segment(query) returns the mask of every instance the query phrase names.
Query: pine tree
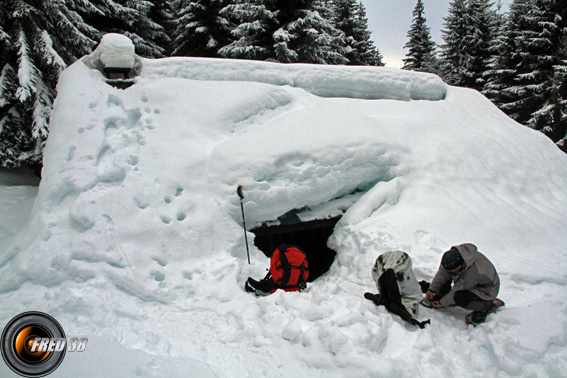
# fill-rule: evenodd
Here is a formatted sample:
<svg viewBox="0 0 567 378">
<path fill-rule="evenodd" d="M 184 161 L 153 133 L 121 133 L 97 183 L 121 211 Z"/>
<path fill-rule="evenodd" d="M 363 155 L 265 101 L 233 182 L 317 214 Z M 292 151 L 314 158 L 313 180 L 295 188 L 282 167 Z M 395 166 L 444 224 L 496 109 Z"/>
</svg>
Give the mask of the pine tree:
<svg viewBox="0 0 567 378">
<path fill-rule="evenodd" d="M 562 150 L 567 152 L 566 140 L 567 128 L 567 47 L 567 11 L 560 0 L 516 0 L 512 5 L 509 18 L 500 44 L 504 51 L 492 62 L 491 78 L 486 92 L 506 113 L 519 122 L 541 131 L 555 141 Z"/>
<path fill-rule="evenodd" d="M 42 4 L 52 24 L 51 29 L 58 46 L 63 52 L 67 61 L 72 61 L 89 53 L 97 46 L 102 36 L 107 33 L 116 33 L 125 35 L 133 41 L 137 54 L 148 57 L 163 57 L 167 46 L 170 42 L 163 26 L 151 19 L 149 15 L 161 14 L 159 9 L 164 7 L 162 0 L 149 1 L 115 0 L 49 1 L 43 0 Z"/>
<path fill-rule="evenodd" d="M 503 7 L 502 0 L 497 0 L 495 4 L 495 8 L 496 8 L 494 13 L 495 21 L 495 30 L 500 31 L 503 27 L 506 21 L 506 15 L 503 11 L 502 9 Z"/>
<path fill-rule="evenodd" d="M 273 34 L 276 60 L 280 62 L 291 63 L 342 64 L 349 62 L 345 57 L 345 38 L 343 33 L 335 28 L 330 21 L 320 15 L 323 11 L 323 6 L 319 0 L 295 0 L 291 1 L 278 0 L 276 2 L 281 13 L 279 19 L 281 27 Z"/>
<path fill-rule="evenodd" d="M 219 56 L 218 51 L 230 42 L 230 36 L 229 21 L 220 13 L 226 4 L 226 0 L 198 0 L 194 1 L 182 0 L 178 0 L 175 5 L 176 11 L 176 17 L 173 22 L 175 27 L 173 38 L 173 50 L 172 55 L 185 56 L 215 57 Z"/>
<path fill-rule="evenodd" d="M 154 24 L 156 30 L 152 36 L 152 39 L 156 45 L 160 47 L 160 51 L 165 55 L 168 55 L 171 49 L 171 37 L 173 34 L 174 23 L 173 25 L 174 11 L 171 2 L 167 0 L 147 0 L 150 4 L 149 11 L 147 14 L 147 18 Z"/>
<path fill-rule="evenodd" d="M 529 99 L 540 105 L 527 122 L 528 126 L 541 131 L 555 142 L 563 151 L 567 153 L 567 8 L 562 0 L 536 0 L 536 17 L 539 21 L 536 29 L 540 31 L 538 40 L 532 42 L 540 48 L 537 58 L 538 71 L 540 72 L 541 82 L 536 79 L 530 86 L 533 90 L 533 96 Z"/>
<path fill-rule="evenodd" d="M 383 66 L 382 57 L 372 40 L 370 40 L 370 32 L 368 28 L 368 21 L 365 9 L 361 2 L 354 0 L 336 0 L 334 6 L 334 12 L 333 17 L 336 28 L 343 32 L 346 38 L 347 48 L 345 57 L 349 60 L 349 65 L 364 65 Z"/>
<path fill-rule="evenodd" d="M 464 50 L 464 60 L 461 73 L 460 81 L 460 85 L 475 89 L 482 91 L 486 81 L 485 76 L 486 72 L 489 68 L 489 63 L 492 56 L 492 43 L 497 31 L 497 19 L 490 0 L 470 0 L 467 9 L 468 18 L 467 16 L 468 35 L 465 39 Z"/>
<path fill-rule="evenodd" d="M 546 88 L 544 93 L 541 97 L 543 103 L 541 108 L 533 113 L 532 118 L 528 121 L 528 125 L 538 130 L 540 130 L 552 140 L 555 141 L 558 147 L 567 153 L 567 34 L 564 34 L 560 42 L 554 64 L 544 85 Z"/>
<path fill-rule="evenodd" d="M 414 19 L 411 27 L 407 35 L 409 39 L 404 47 L 410 51 L 406 54 L 407 58 L 403 59 L 404 64 L 403 69 L 430 72 L 435 72 L 436 61 L 435 48 L 435 43 L 431 40 L 430 29 L 426 25 L 426 19 L 424 16 L 424 8 L 422 0 L 418 0 L 413 12 Z"/>
<path fill-rule="evenodd" d="M 442 47 L 442 55 L 443 77 L 451 85 L 463 86 L 483 91 L 486 80 L 486 74 L 493 56 L 499 49 L 494 47 L 498 34 L 498 28 L 502 21 L 493 8 L 490 0 L 455 0 L 450 4 L 449 16 L 445 18 L 443 33 L 443 39 L 445 43 Z"/>
<path fill-rule="evenodd" d="M 170 43 L 170 39 L 165 29 L 171 11 L 168 3 L 164 0 L 139 1 L 123 0 L 107 0 L 57 1 L 43 0 L 42 5 L 50 23 L 49 29 L 55 44 L 55 48 L 68 64 L 90 53 L 98 44 L 103 35 L 107 33 L 119 33 L 127 36 L 132 40 L 139 55 L 156 58 L 163 57 Z"/>
<path fill-rule="evenodd" d="M 455 0 L 450 3 L 448 13 L 450 14 L 445 18 L 444 29 L 442 29 L 442 37 L 445 43 L 442 47 L 441 58 L 443 69 L 442 75 L 444 79 L 448 84 L 460 86 L 464 84 L 463 76 L 465 55 L 465 40 L 469 37 L 467 16 L 468 18 L 466 0 Z"/>
<path fill-rule="evenodd" d="M 150 20 L 154 22 L 162 28 L 164 33 L 157 36 L 156 40 L 159 46 L 163 48 L 166 52 L 170 49 L 171 39 L 170 37 L 173 33 L 174 10 L 171 2 L 167 0 L 148 0 L 152 5 L 147 16 Z"/>
<path fill-rule="evenodd" d="M 136 49 L 136 53 L 143 56 L 156 58 L 164 56 L 165 48 L 159 45 L 160 41 L 168 41 L 169 39 L 164 30 L 163 26 L 158 24 L 149 18 L 149 14 L 154 5 L 151 1 L 143 0 L 138 1 L 126 0 L 86 0 L 82 1 L 65 2 L 70 10 L 79 14 L 84 22 L 100 32 L 98 39 L 105 33 L 116 33 L 125 35 L 132 40 Z"/>
<path fill-rule="evenodd" d="M 26 164 L 37 165 L 41 163 L 42 147 L 48 133 L 48 124 L 59 73 L 69 64 L 91 52 L 105 32 L 123 33 L 132 39 L 139 54 L 152 57 L 163 57 L 164 47 L 159 45 L 169 42 L 162 26 L 149 19 L 148 14 L 156 5 L 150 1 L 110 0 L 87 1 L 7 0 L 0 3 L 0 42 L 3 54 L 0 58 L 0 136 L 2 147 L 0 151 L 0 165 L 7 167 L 16 167 Z"/>
<path fill-rule="evenodd" d="M 0 44 L 2 48 L 0 59 L 0 145 L 0 166 L 14 168 L 25 164 L 38 165 L 41 160 L 41 149 L 48 133 L 48 124 L 52 103 L 55 95 L 54 89 L 59 74 L 66 65 L 53 48 L 51 37 L 46 30 L 47 21 L 37 1 L 9 0 L 0 3 L 0 18 L 2 22 L 0 30 Z"/>
<path fill-rule="evenodd" d="M 73 2 L 68 3 L 51 1 L 44 1 L 44 5 L 45 13 L 49 22 L 49 28 L 54 45 L 54 48 L 68 65 L 77 59 L 92 52 L 97 45 L 102 34 L 99 30 L 84 22 L 81 16 L 89 13 L 92 7 L 91 3 Z M 79 7 L 84 5 L 84 8 Z"/>
<path fill-rule="evenodd" d="M 487 63 L 487 69 L 484 73 L 486 81 L 482 91 L 488 98 L 493 99 L 499 95 L 499 91 L 494 86 L 494 81 L 493 79 L 496 71 L 494 69 L 497 63 L 495 63 L 506 49 L 506 45 L 505 30 L 508 17 L 506 14 L 502 13 L 502 7 L 501 0 L 498 0 L 496 6 L 496 10 L 494 14 L 494 22 L 493 37 L 490 43 L 489 52 L 491 53 Z"/>
<path fill-rule="evenodd" d="M 517 51 L 517 44 L 516 40 L 520 32 L 520 25 L 522 22 L 523 14 L 527 14 L 530 10 L 530 0 L 526 1 L 517 1 L 511 4 L 509 15 L 500 29 L 496 37 L 492 48 L 494 53 L 488 64 L 487 78 L 487 82 L 483 91 L 486 96 L 499 107 L 504 109 L 504 104 L 513 101 L 513 96 L 511 96 L 505 91 L 514 85 L 513 83 L 516 72 L 516 68 L 520 61 Z M 523 118 L 516 114 L 507 113 L 513 118 L 518 119 L 518 117 Z"/>
<path fill-rule="evenodd" d="M 221 15 L 225 17 L 235 25 L 231 32 L 233 41 L 219 50 L 219 55 L 228 58 L 262 60 L 273 60 L 275 57 L 273 50 L 273 32 L 279 28 L 277 17 L 277 9 L 270 5 L 271 1 L 265 0 L 240 0 L 227 5 L 221 12 Z"/>
<path fill-rule="evenodd" d="M 240 0 L 227 5 L 220 13 L 225 16 L 236 26 L 232 29 L 233 42 L 220 49 L 219 54 L 225 57 L 264 60 L 289 63 L 306 63 L 343 64 L 349 61 L 344 57 L 345 51 L 344 34 L 333 26 L 331 21 L 322 16 L 328 14 L 328 10 L 320 0 Z"/>
<path fill-rule="evenodd" d="M 359 44 L 360 48 L 360 52 L 363 62 L 368 65 L 375 66 L 384 66 L 383 57 L 376 46 L 374 42 L 370 39 L 371 33 L 369 29 L 368 23 L 368 19 L 366 14 L 366 10 L 362 2 L 358 2 L 358 9 L 356 13 L 356 17 L 359 22 L 359 28 L 361 35 Z"/>
</svg>

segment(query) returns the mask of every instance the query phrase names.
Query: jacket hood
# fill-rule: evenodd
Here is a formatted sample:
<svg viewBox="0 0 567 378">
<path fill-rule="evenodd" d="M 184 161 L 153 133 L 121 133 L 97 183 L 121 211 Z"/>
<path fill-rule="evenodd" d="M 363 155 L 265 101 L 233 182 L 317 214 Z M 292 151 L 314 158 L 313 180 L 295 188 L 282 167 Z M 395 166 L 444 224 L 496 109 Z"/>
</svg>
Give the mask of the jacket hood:
<svg viewBox="0 0 567 378">
<path fill-rule="evenodd" d="M 478 250 L 476 246 L 472 244 L 468 243 L 467 243 L 456 246 L 452 247 L 457 249 L 463 258 L 466 264 L 465 269 L 465 270 L 473 264 L 476 259 L 478 255 Z"/>
<path fill-rule="evenodd" d="M 406 252 L 400 251 L 389 251 L 382 254 L 377 258 L 375 263 L 372 268 L 371 272 L 378 289 L 378 279 L 387 269 L 392 269 L 396 275 L 396 278 L 399 282 L 409 280 L 413 275 L 412 264 L 410 256 Z"/>
<path fill-rule="evenodd" d="M 405 252 L 397 250 L 395 251 L 390 251 L 378 256 L 374 265 L 373 271 L 377 271 L 379 270 L 384 271 L 388 269 L 393 269 L 395 273 L 404 272 L 412 269 L 412 264 L 410 256 Z"/>
</svg>

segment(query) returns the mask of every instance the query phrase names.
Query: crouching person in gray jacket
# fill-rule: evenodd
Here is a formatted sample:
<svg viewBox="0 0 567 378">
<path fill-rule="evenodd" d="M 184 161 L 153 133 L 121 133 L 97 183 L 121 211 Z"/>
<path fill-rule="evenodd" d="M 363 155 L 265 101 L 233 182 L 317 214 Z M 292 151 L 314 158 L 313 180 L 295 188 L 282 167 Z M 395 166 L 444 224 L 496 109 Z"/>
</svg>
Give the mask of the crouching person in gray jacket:
<svg viewBox="0 0 567 378">
<path fill-rule="evenodd" d="M 500 307 L 504 306 L 504 302 L 497 298 L 500 286 L 499 277 L 494 266 L 488 258 L 478 251 L 475 245 L 467 243 L 453 247 L 443 255 L 439 269 L 430 285 L 426 295 L 425 305 L 429 304 L 436 309 L 456 305 L 473 311 L 466 316 L 467 324 L 476 325 L 485 321 L 487 315 Z M 455 282 L 451 288 L 451 282 Z"/>
</svg>

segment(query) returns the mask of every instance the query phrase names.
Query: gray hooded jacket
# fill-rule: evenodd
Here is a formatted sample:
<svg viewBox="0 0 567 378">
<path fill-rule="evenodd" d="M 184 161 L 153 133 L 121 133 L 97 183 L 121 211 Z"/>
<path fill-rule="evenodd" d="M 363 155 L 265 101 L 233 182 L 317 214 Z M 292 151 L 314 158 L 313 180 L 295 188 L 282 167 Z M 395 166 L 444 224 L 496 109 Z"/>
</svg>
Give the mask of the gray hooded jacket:
<svg viewBox="0 0 567 378">
<path fill-rule="evenodd" d="M 455 292 L 462 290 L 467 290 L 477 295 L 484 300 L 494 300 L 498 294 L 500 286 L 499 277 L 493 265 L 488 258 L 478 251 L 475 245 L 466 243 L 455 247 L 459 251 L 465 262 L 465 268 L 456 274 L 453 274 L 440 265 L 439 269 L 431 283 L 429 290 L 437 294 L 442 286 L 449 280 L 453 280 L 454 283 L 451 291 L 440 300 L 441 307 L 446 307 L 455 304 L 454 297 Z"/>
</svg>

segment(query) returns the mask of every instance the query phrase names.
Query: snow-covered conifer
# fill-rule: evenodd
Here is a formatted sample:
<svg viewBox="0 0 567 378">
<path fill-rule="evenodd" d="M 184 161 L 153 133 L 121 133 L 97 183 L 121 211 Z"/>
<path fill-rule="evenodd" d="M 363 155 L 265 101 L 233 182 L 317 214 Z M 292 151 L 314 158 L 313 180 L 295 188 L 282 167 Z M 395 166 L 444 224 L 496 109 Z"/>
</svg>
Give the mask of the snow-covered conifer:
<svg viewBox="0 0 567 378">
<path fill-rule="evenodd" d="M 490 0 L 454 0 L 449 6 L 449 16 L 445 18 L 444 28 L 442 31 L 444 43 L 442 47 L 441 57 L 443 70 L 442 75 L 447 82 L 453 85 L 470 87 L 482 91 L 486 82 L 486 75 L 490 62 L 493 57 L 493 52 L 497 50 L 494 46 L 497 39 L 499 25 L 502 21 L 493 8 Z"/>
<path fill-rule="evenodd" d="M 319 0 L 278 0 L 274 1 L 264 0 L 238 0 L 229 4 L 221 11 L 221 15 L 227 17 L 235 26 L 232 31 L 233 41 L 218 52 L 221 56 L 233 58 L 257 59 L 289 63 L 293 62 L 335 64 L 343 64 L 349 62 L 345 57 L 345 39 L 344 34 L 333 26 L 331 20 L 323 15 L 330 15 L 329 8 Z"/>
<path fill-rule="evenodd" d="M 138 54 L 151 57 L 161 57 L 168 39 L 163 27 L 148 17 L 150 11 L 155 8 L 159 1 L 145 1 L 113 0 L 89 1 L 6 0 L 0 3 L 0 41 L 3 53 L 0 59 L 3 82 L 1 89 L 0 116 L 2 139 L 5 146 L 0 153 L 1 165 L 15 167 L 25 163 L 40 164 L 42 145 L 48 134 L 48 124 L 58 76 L 66 65 L 91 52 L 105 32 L 116 32 L 132 38 Z"/>
<path fill-rule="evenodd" d="M 426 24 L 426 19 L 424 15 L 424 6 L 422 0 L 418 0 L 413 12 L 413 22 L 407 35 L 409 39 L 404 47 L 409 50 L 406 56 L 403 60 L 404 64 L 403 69 L 430 72 L 434 72 L 436 64 L 435 45 L 431 38 L 430 29 Z"/>
<path fill-rule="evenodd" d="M 282 62 L 293 62 L 327 64 L 345 64 L 349 61 L 345 56 L 345 37 L 343 33 L 332 25 L 331 21 L 322 17 L 319 12 L 322 8 L 320 1 L 297 1 L 299 7 L 286 13 L 287 21 L 283 16 L 280 22 L 281 28 L 274 33 L 276 60 Z"/>
<path fill-rule="evenodd" d="M 557 143 L 560 148 L 567 152 L 566 139 L 567 127 L 567 10 L 559 0 L 515 0 L 511 7 L 510 14 L 499 42 L 499 46 L 502 51 L 492 62 L 485 94 L 510 116 L 519 122 L 541 131 Z"/>
<path fill-rule="evenodd" d="M 231 29 L 231 34 L 233 41 L 219 50 L 219 55 L 229 58 L 261 60 L 269 60 L 275 57 L 273 49 L 273 32 L 279 28 L 277 18 L 277 9 L 269 4 L 269 0 L 238 0 L 227 5 L 221 11 L 221 15 L 230 20 L 236 26 Z"/>
<path fill-rule="evenodd" d="M 492 43 L 497 33 L 497 18 L 495 12 L 492 8 L 492 4 L 490 0 L 469 0 L 467 9 L 468 31 L 468 37 L 465 38 L 464 53 L 464 62 L 460 85 L 475 89 L 481 91 L 484 87 L 486 81 L 485 76 L 492 55 L 491 50 Z"/>
<path fill-rule="evenodd" d="M 76 59 L 92 51 L 105 33 L 118 33 L 129 37 L 134 43 L 137 54 L 147 57 L 163 57 L 170 40 L 166 33 L 164 27 L 150 17 L 155 12 L 160 12 L 161 0 L 145 0 L 141 1 L 121 0 L 88 0 L 59 2 L 43 0 L 44 6 L 53 24 L 54 34 L 61 40 L 58 44 L 62 50 L 69 49 L 69 59 Z"/>
<path fill-rule="evenodd" d="M 374 43 L 370 38 L 370 32 L 368 28 L 368 21 L 365 9 L 361 2 L 354 0 L 335 0 L 334 5 L 334 13 L 333 17 L 336 28 L 340 30 L 345 34 L 347 46 L 346 57 L 349 61 L 349 65 L 368 65 L 383 66 L 382 57 Z"/>
<path fill-rule="evenodd" d="M 170 52 L 171 46 L 171 36 L 173 33 L 174 24 L 173 26 L 174 12 L 172 2 L 165 0 L 148 0 L 152 4 L 147 17 L 162 28 L 163 28 L 163 33 L 156 34 L 155 42 L 165 51 L 166 55 Z"/>
<path fill-rule="evenodd" d="M 493 53 L 488 65 L 488 69 L 486 72 L 487 81 L 482 92 L 498 106 L 502 108 L 503 104 L 512 101 L 512 98 L 504 91 L 513 85 L 514 78 L 516 71 L 516 67 L 519 63 L 519 56 L 517 52 L 516 37 L 520 33 L 519 24 L 524 13 L 529 12 L 530 6 L 529 1 L 513 2 L 510 8 L 510 11 L 504 23 L 497 34 L 492 47 Z M 519 115 L 508 114 L 515 118 Z"/>
<path fill-rule="evenodd" d="M 24 164 L 38 165 L 41 160 L 41 148 L 47 136 L 49 119 L 52 103 L 55 95 L 54 90 L 58 77 L 65 64 L 53 47 L 51 37 L 46 30 L 48 23 L 41 9 L 37 9 L 34 2 L 23 0 L 11 0 L 0 3 L 0 17 L 3 21 L 0 30 L 0 42 L 3 52 L 0 57 L 0 137 L 3 147 L 0 151 L 0 165 L 7 167 L 18 167 Z"/>
<path fill-rule="evenodd" d="M 468 15 L 467 11 L 466 0 L 455 0 L 450 3 L 448 12 L 449 14 L 444 20 L 444 29 L 441 30 L 444 43 L 441 47 L 441 61 L 444 68 L 443 77 L 446 82 L 452 85 L 462 85 L 462 79 L 465 63 L 464 46 L 469 34 L 467 25 L 468 23 L 467 19 Z"/>
<path fill-rule="evenodd" d="M 226 0 L 198 0 L 194 1 L 186 0 L 177 0 L 175 4 L 176 15 L 174 19 L 173 45 L 172 54 L 179 56 L 190 56 L 217 57 L 219 49 L 230 43 L 230 36 L 229 21 L 220 13 L 226 4 Z"/>
</svg>

